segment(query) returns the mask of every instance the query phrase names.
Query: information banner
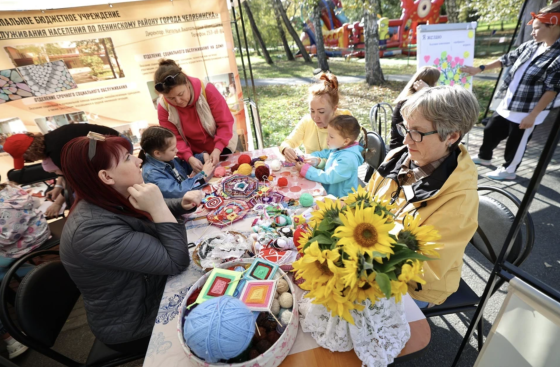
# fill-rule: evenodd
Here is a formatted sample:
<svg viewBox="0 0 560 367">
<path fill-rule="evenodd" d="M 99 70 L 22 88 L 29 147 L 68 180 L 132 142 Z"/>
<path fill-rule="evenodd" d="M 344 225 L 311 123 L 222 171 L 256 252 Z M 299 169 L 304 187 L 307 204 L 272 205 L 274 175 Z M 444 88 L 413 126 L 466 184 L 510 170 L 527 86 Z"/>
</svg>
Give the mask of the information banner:
<svg viewBox="0 0 560 367">
<path fill-rule="evenodd" d="M 157 94 L 154 89 L 153 75 L 161 58 L 174 59 L 187 75 L 199 78 L 206 83 L 213 83 L 225 98 L 236 120 L 234 129 L 246 149 L 247 132 L 242 94 L 236 63 L 227 0 L 152 0 L 116 4 L 37 11 L 0 12 L 0 131 L 4 136 L 25 131 L 46 133 L 63 125 L 74 123 L 93 123 L 112 127 L 127 135 L 137 146 L 142 131 L 149 125 L 157 125 Z"/>
<path fill-rule="evenodd" d="M 438 68 L 441 73 L 439 81 L 439 85 L 459 85 L 464 87 L 470 91 L 472 90 L 472 76 L 460 72 L 460 68 L 464 66 L 473 66 L 474 54 L 476 22 L 471 23 L 459 23 L 428 25 L 424 25 L 418 26 L 417 31 L 418 54 L 417 58 L 418 68 L 425 66 L 430 66 Z"/>
</svg>

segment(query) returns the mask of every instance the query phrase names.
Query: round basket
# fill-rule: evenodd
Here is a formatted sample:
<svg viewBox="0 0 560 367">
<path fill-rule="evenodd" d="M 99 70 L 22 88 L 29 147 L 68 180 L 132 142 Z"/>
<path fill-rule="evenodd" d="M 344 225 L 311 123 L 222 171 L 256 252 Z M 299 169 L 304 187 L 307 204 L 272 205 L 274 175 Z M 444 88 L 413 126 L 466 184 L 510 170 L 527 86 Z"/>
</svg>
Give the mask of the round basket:
<svg viewBox="0 0 560 367">
<path fill-rule="evenodd" d="M 210 237 L 215 237 L 215 235 L 209 235 L 199 239 L 198 243 L 194 249 L 192 255 L 192 259 L 195 265 L 196 265 L 201 269 L 206 272 L 208 272 L 212 270 L 211 268 L 203 268 L 201 264 L 201 260 L 198 254 L 201 245 L 204 240 Z M 247 240 L 247 237 L 241 233 L 233 231 L 229 231 L 228 233 L 241 236 L 243 239 Z M 248 255 L 247 254 L 247 251 L 246 251 L 244 256 Z"/>
<path fill-rule="evenodd" d="M 256 365 L 262 367 L 274 367 L 279 366 L 289 353 L 297 336 L 299 321 L 299 317 L 295 295 L 295 287 L 288 277 L 283 277 L 288 283 L 290 291 L 294 297 L 293 301 L 292 318 L 276 343 L 268 350 L 254 359 L 241 363 L 236 363 L 232 364 L 226 363 L 222 363 L 210 364 L 200 359 L 194 355 L 184 341 L 183 325 L 183 321 L 186 308 L 186 303 L 191 294 L 197 289 L 203 286 L 210 273 L 207 273 L 200 278 L 189 290 L 183 300 L 179 309 L 179 314 L 177 328 L 179 341 L 183 349 L 194 366 L 204 367 L 213 366 L 244 367 L 252 367 Z M 228 268 L 233 266 L 251 264 L 253 259 L 243 259 L 225 263 L 220 266 L 222 268 Z M 281 278 L 284 273 L 280 268 L 275 275 L 275 279 Z"/>
</svg>

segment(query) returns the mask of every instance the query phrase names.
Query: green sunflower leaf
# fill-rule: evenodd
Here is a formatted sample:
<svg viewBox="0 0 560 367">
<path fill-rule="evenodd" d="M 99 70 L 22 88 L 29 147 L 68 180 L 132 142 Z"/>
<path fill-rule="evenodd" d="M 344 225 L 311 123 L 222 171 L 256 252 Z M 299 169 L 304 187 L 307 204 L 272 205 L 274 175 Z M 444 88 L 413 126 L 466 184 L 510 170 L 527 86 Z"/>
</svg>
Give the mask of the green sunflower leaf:
<svg viewBox="0 0 560 367">
<path fill-rule="evenodd" d="M 376 280 L 381 290 L 387 298 L 390 298 L 391 294 L 391 286 L 390 279 L 388 275 L 383 273 L 377 273 L 375 280 Z"/>
<path fill-rule="evenodd" d="M 396 266 L 403 261 L 411 259 L 411 260 L 416 259 L 422 261 L 427 261 L 432 259 L 426 256 L 413 251 L 409 249 L 404 249 L 392 255 L 390 259 L 382 264 L 375 269 L 379 269 L 382 273 L 386 273 L 394 269 L 395 265 Z"/>
<path fill-rule="evenodd" d="M 319 244 L 323 244 L 332 245 L 334 241 L 333 240 L 330 236 L 326 236 L 322 234 L 320 234 L 314 237 L 309 240 L 311 242 L 317 241 Z"/>
<path fill-rule="evenodd" d="M 389 280 L 397 281 L 398 279 L 398 278 L 394 271 L 390 271 L 392 272 L 387 273 L 387 276 L 391 279 Z"/>
</svg>

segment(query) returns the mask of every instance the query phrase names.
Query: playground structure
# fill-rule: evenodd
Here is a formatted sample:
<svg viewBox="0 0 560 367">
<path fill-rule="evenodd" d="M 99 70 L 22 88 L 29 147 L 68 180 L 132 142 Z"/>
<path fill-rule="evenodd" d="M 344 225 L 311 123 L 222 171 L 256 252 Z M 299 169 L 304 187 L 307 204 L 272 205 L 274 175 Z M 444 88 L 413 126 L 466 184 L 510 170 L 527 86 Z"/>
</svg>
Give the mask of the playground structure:
<svg viewBox="0 0 560 367">
<path fill-rule="evenodd" d="M 400 19 L 379 18 L 378 23 L 380 58 L 402 54 L 416 56 L 416 29 L 418 25 L 443 23 L 447 23 L 447 16 L 439 14 L 445 0 L 401 0 L 402 14 Z M 341 0 L 322 0 L 321 18 L 323 25 L 322 33 L 327 57 L 344 57 L 349 58 L 354 57 L 365 58 L 364 25 L 360 22 L 350 23 L 343 10 Z M 300 8 L 300 27 L 303 31 L 301 39 L 307 50 L 312 54 L 316 54 L 316 34 L 313 23 L 308 19 L 303 19 L 303 8 Z"/>
</svg>

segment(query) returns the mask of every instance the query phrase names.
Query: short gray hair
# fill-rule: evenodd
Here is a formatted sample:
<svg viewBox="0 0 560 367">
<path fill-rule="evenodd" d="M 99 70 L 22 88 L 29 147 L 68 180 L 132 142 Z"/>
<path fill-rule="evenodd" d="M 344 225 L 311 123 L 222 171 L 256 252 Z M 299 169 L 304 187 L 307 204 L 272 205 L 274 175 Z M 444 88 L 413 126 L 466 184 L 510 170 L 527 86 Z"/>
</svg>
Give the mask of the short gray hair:
<svg viewBox="0 0 560 367">
<path fill-rule="evenodd" d="M 456 86 L 452 87 L 448 86 L 437 86 L 432 88 L 425 88 L 412 95 L 406 102 L 401 109 L 402 116 L 406 120 L 419 113 L 427 120 L 432 122 L 434 128 L 438 133 L 441 141 L 445 140 L 451 133 L 458 132 L 462 137 L 467 134 L 478 120 L 479 110 L 479 103 L 473 94 L 469 91 L 462 87 Z M 454 146 L 459 144 L 459 140 Z"/>
</svg>

